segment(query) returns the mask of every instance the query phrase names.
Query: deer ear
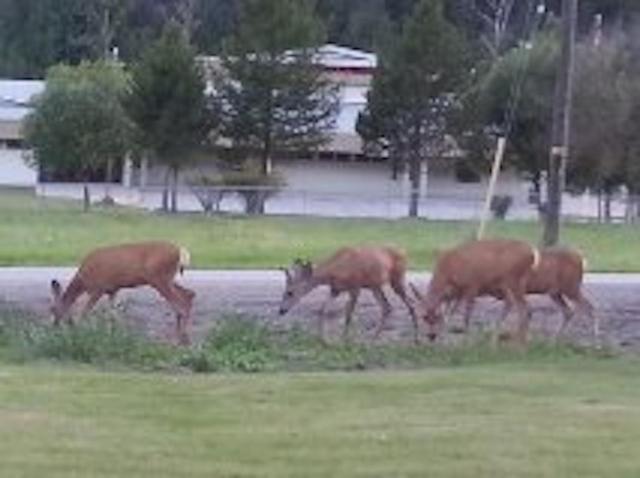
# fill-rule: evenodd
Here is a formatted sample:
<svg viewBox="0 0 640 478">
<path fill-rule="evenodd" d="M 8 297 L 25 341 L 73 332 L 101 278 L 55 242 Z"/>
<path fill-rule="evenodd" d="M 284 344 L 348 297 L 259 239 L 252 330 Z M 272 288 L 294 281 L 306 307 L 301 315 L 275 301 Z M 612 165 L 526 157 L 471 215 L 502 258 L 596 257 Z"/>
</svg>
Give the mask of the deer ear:
<svg viewBox="0 0 640 478">
<path fill-rule="evenodd" d="M 420 301 L 424 301 L 424 296 L 419 290 L 417 286 L 413 283 L 409 283 L 411 291 L 412 291 L 416 299 Z"/>
<path fill-rule="evenodd" d="M 284 273 L 287 280 L 288 282 L 291 278 L 290 270 L 284 267 L 279 267 L 278 269 Z"/>
<path fill-rule="evenodd" d="M 305 260 L 303 264 L 302 263 L 303 270 L 305 275 L 311 275 L 313 272 L 313 265 L 309 260 Z"/>
<path fill-rule="evenodd" d="M 55 279 L 54 278 L 51 282 L 51 289 L 53 294 L 56 298 L 60 296 L 62 293 L 62 287 L 60 283 Z"/>
</svg>

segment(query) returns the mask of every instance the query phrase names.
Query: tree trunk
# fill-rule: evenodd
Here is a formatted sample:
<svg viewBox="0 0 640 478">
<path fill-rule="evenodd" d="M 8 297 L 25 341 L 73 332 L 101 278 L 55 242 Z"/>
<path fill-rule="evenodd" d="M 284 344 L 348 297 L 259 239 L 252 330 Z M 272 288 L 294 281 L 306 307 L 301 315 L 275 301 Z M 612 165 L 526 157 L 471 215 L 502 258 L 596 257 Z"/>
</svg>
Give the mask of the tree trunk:
<svg viewBox="0 0 640 478">
<path fill-rule="evenodd" d="M 178 187 L 179 169 L 176 167 L 172 167 L 171 195 L 171 213 L 177 213 L 178 209 Z"/>
<path fill-rule="evenodd" d="M 109 204 L 111 199 L 111 184 L 113 181 L 113 173 L 114 163 L 113 159 L 108 159 L 106 167 L 105 190 L 105 203 Z"/>
<path fill-rule="evenodd" d="M 410 158 L 409 170 L 410 184 L 409 217 L 414 218 L 418 217 L 419 213 L 419 203 L 421 183 L 421 162 L 420 158 L 417 154 L 413 153 Z"/>
<path fill-rule="evenodd" d="M 83 208 L 84 212 L 88 212 L 90 209 L 91 200 L 90 197 L 90 192 L 89 185 L 87 181 L 85 181 L 83 185 Z"/>
<path fill-rule="evenodd" d="M 169 210 L 169 188 L 170 174 L 170 170 L 168 169 L 165 175 L 164 188 L 163 187 L 162 198 L 162 211 L 164 212 L 168 212 Z"/>
<path fill-rule="evenodd" d="M 605 221 L 606 223 L 610 223 L 612 219 L 612 211 L 611 207 L 612 203 L 612 195 L 609 189 L 605 190 L 604 201 L 604 215 Z"/>
<path fill-rule="evenodd" d="M 390 148 L 389 153 L 391 161 L 392 175 L 392 180 L 397 181 L 402 171 L 401 164 L 401 160 L 400 156 L 398 152 L 395 148 Z"/>
</svg>

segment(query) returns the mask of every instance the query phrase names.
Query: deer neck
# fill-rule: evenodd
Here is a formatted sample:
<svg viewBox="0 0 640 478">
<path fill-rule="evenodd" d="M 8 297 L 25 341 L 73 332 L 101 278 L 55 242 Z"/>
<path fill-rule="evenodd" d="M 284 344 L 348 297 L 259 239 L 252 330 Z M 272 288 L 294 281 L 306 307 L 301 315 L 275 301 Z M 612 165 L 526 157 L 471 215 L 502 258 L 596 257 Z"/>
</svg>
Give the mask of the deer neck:
<svg viewBox="0 0 640 478">
<path fill-rule="evenodd" d="M 330 273 L 322 268 L 318 266 L 313 272 L 309 281 L 309 285 L 310 291 L 320 286 L 327 285 L 331 285 L 332 281 L 332 277 Z"/>
<path fill-rule="evenodd" d="M 448 291 L 448 287 L 446 283 L 436 278 L 432 279 L 432 280 L 427 293 L 426 299 L 426 303 L 428 307 L 437 308 L 444 300 Z"/>
<path fill-rule="evenodd" d="M 76 275 L 69 284 L 63 293 L 60 300 L 63 311 L 66 314 L 73 305 L 80 295 L 86 291 L 81 281 L 77 275 Z"/>
</svg>

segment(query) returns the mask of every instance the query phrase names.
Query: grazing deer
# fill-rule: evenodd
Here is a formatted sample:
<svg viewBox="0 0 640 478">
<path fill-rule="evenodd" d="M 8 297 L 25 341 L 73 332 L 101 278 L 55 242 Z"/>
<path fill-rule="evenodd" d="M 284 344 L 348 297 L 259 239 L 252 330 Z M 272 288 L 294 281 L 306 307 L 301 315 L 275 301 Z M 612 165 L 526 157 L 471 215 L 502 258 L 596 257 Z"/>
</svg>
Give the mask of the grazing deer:
<svg viewBox="0 0 640 478">
<path fill-rule="evenodd" d="M 341 248 L 329 258 L 315 265 L 307 261 L 296 260 L 290 268 L 284 270 L 286 277 L 286 287 L 280 306 L 280 314 L 284 315 L 305 296 L 319 286 L 330 286 L 330 295 L 320 310 L 318 322 L 320 336 L 324 341 L 324 317 L 329 304 L 344 292 L 349 293 L 349 300 L 346 307 L 346 318 L 343 337 L 348 338 L 351 320 L 361 289 L 370 289 L 382 310 L 382 317 L 375 333 L 375 338 L 380 335 L 392 310 L 391 306 L 382 289 L 387 283 L 408 308 L 413 322 L 415 340 L 418 341 L 418 323 L 405 289 L 406 257 L 404 253 L 393 247 L 362 246 Z"/>
<path fill-rule="evenodd" d="M 103 295 L 108 295 L 112 300 L 120 289 L 149 285 L 165 298 L 177 315 L 176 329 L 179 340 L 183 343 L 189 342 L 186 325 L 189 318 L 195 293 L 177 284 L 174 279 L 178 273 L 182 274 L 185 267 L 189 266 L 190 258 L 187 250 L 167 242 L 143 242 L 106 247 L 93 250 L 83 260 L 77 272 L 65 291 L 57 280 L 52 280 L 51 287 L 53 298 L 52 312 L 54 317 L 54 324 L 58 324 L 65 319 L 72 324 L 70 309 L 78 298 L 85 293 L 89 296 L 80 316 L 86 315 Z"/>
<path fill-rule="evenodd" d="M 595 341 L 599 340 L 600 332 L 599 319 L 594 313 L 594 307 L 582 292 L 583 275 L 586 268 L 586 260 L 579 252 L 569 248 L 561 247 L 551 247 L 540 250 L 540 261 L 538 267 L 529 271 L 526 281 L 526 294 L 546 294 L 557 304 L 563 315 L 563 321 L 554 336 L 556 339 L 564 333 L 574 314 L 574 310 L 569 306 L 568 301 L 572 303 L 576 312 L 590 320 L 593 325 L 593 334 Z M 466 314 L 464 327 L 467 331 L 469 324 L 469 315 Z M 453 313 L 458 307 L 461 302 L 456 302 L 452 309 Z M 497 291 L 495 298 L 502 299 L 502 295 Z"/>
<path fill-rule="evenodd" d="M 433 342 L 444 322 L 440 307 L 451 300 L 467 303 L 465 321 L 470 314 L 474 299 L 479 296 L 500 294 L 507 302 L 500 319 L 494 323 L 494 344 L 498 339 L 499 324 L 507 317 L 513 306 L 517 310 L 519 318 L 518 337 L 521 342 L 525 342 L 528 328 L 528 316 L 525 295 L 525 280 L 530 270 L 538 266 L 539 254 L 535 248 L 521 241 L 502 239 L 488 239 L 469 242 L 442 253 L 437 262 L 426 296 L 420 293 L 415 285 L 410 285 L 418 300 L 419 314 L 429 326 L 428 336 Z"/>
</svg>

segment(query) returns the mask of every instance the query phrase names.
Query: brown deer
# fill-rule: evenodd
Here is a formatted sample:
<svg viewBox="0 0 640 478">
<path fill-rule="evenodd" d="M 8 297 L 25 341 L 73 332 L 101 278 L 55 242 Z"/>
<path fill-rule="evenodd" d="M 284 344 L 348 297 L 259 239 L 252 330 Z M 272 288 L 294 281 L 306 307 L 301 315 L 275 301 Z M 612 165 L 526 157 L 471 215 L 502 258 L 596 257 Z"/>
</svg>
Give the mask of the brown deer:
<svg viewBox="0 0 640 478">
<path fill-rule="evenodd" d="M 84 258 L 77 272 L 65 291 L 57 280 L 52 280 L 51 287 L 53 298 L 52 313 L 54 317 L 54 324 L 58 324 L 65 319 L 72 324 L 70 309 L 81 295 L 88 294 L 88 299 L 80 316 L 86 315 L 103 295 L 108 295 L 112 300 L 120 289 L 149 285 L 165 298 L 177 315 L 176 327 L 178 338 L 182 343 L 187 343 L 189 339 L 186 329 L 195 293 L 177 284 L 174 277 L 180 272 L 181 275 L 190 262 L 190 255 L 186 249 L 167 242 L 144 242 L 140 243 L 125 244 L 95 249 Z"/>
<path fill-rule="evenodd" d="M 466 315 L 470 314 L 474 299 L 479 296 L 501 294 L 505 299 L 506 305 L 500 319 L 494 323 L 493 341 L 497 342 L 500 323 L 506 318 L 513 307 L 517 310 L 519 318 L 518 331 L 517 335 L 520 342 L 525 343 L 528 326 L 528 316 L 525 295 L 525 283 L 527 275 L 531 269 L 537 267 L 539 260 L 539 252 L 530 245 L 520 241 L 505 239 L 488 239 L 469 242 L 442 253 L 438 258 L 426 296 L 421 293 L 412 283 L 412 289 L 418 300 L 419 314 L 429 327 L 428 337 L 434 341 L 445 322 L 440 307 L 451 301 L 460 301 L 467 304 Z"/>
<path fill-rule="evenodd" d="M 538 267 L 529 271 L 526 281 L 526 294 L 544 294 L 549 296 L 560 309 L 563 315 L 563 320 L 560 326 L 554 334 L 555 339 L 561 336 L 575 314 L 574 311 L 590 320 L 593 325 L 593 334 L 595 341 L 599 340 L 600 332 L 599 318 L 595 315 L 593 305 L 584 295 L 582 291 L 583 276 L 586 269 L 586 260 L 578 251 L 564 247 L 551 247 L 540 250 L 540 261 Z M 465 315 L 464 329 L 468 330 L 470 313 Z M 452 309 L 451 313 L 456 311 L 461 302 L 456 302 Z M 502 295 L 498 293 L 494 296 L 498 299 L 502 299 Z M 574 310 L 569 306 L 568 301 L 573 304 Z"/>
<path fill-rule="evenodd" d="M 344 292 L 348 293 L 349 299 L 346 308 L 346 317 L 343 337 L 348 338 L 353 313 L 360 293 L 362 289 L 370 289 L 382 310 L 382 317 L 375 333 L 376 338 L 380 335 L 392 310 L 391 306 L 383 290 L 383 286 L 389 284 L 395 293 L 407 307 L 413 321 L 415 341 L 418 341 L 418 323 L 406 291 L 405 283 L 406 265 L 407 261 L 404 253 L 393 247 L 360 246 L 341 248 L 329 258 L 315 265 L 307 261 L 296 260 L 290 268 L 284 270 L 286 278 L 286 287 L 280 304 L 280 314 L 284 315 L 305 296 L 317 287 L 327 285 L 330 289 L 330 294 L 320 310 L 318 320 L 319 335 L 324 341 L 324 317 L 329 304 Z"/>
</svg>

